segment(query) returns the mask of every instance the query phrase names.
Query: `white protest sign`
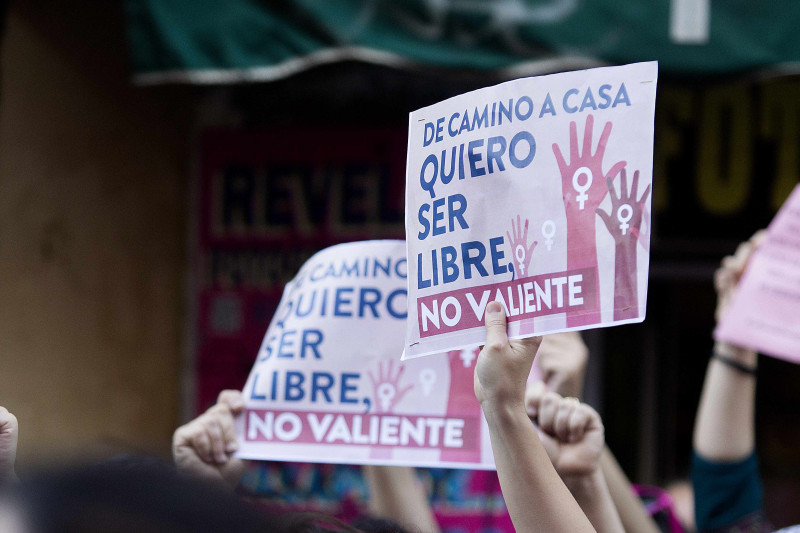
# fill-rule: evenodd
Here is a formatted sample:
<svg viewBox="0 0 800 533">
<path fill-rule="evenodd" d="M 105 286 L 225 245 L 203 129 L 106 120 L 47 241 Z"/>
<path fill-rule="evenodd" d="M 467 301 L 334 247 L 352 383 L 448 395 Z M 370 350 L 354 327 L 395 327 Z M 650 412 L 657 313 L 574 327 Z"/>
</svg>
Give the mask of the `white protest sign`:
<svg viewBox="0 0 800 533">
<path fill-rule="evenodd" d="M 388 240 L 341 244 L 321 251 L 308 260 L 289 284 L 270 324 L 243 392 L 246 404 L 245 413 L 236 420 L 240 458 L 310 462 L 478 468 L 494 469 L 487 427 L 473 391 L 473 376 L 477 353 L 475 349 L 459 350 L 408 363 L 398 361 L 404 345 L 407 297 L 407 267 L 405 242 Z"/>
<path fill-rule="evenodd" d="M 643 321 L 645 310 L 649 256 L 650 201 L 657 63 L 651 62 L 520 79 L 463 94 L 410 114 L 407 166 L 406 225 L 409 266 L 409 316 L 404 360 L 480 343 L 484 337 L 483 314 L 488 301 L 497 300 L 505 306 L 512 338 Z"/>
</svg>

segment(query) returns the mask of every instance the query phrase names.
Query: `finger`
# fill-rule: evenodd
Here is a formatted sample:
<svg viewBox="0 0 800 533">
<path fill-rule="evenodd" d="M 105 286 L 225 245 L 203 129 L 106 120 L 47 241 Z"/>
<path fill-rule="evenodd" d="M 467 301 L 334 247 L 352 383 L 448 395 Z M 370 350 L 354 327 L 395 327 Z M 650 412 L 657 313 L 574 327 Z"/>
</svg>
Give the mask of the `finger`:
<svg viewBox="0 0 800 533">
<path fill-rule="evenodd" d="M 589 114 L 586 120 L 584 136 L 583 149 L 582 154 L 586 157 L 591 155 L 592 142 L 593 130 L 593 116 Z"/>
<path fill-rule="evenodd" d="M 525 394 L 525 403 L 528 416 L 534 419 L 537 417 L 540 404 L 546 390 L 545 384 L 541 381 L 533 381 L 527 388 Z"/>
<path fill-rule="evenodd" d="M 206 431 L 202 423 L 194 422 L 194 427 L 191 428 L 188 443 L 195 451 L 200 459 L 209 464 L 214 463 L 210 438 Z"/>
<path fill-rule="evenodd" d="M 567 166 L 567 165 L 561 152 L 560 149 L 556 143 L 552 143 L 552 148 L 560 171 L 563 175 L 564 170 Z"/>
<path fill-rule="evenodd" d="M 612 177 L 612 178 L 621 172 L 626 166 L 627 162 L 625 161 L 620 161 L 613 166 L 607 174 L 606 177 Z"/>
<path fill-rule="evenodd" d="M 522 232 L 521 219 L 520 215 L 518 213 L 516 223 L 516 234 L 517 238 L 519 238 Z"/>
<path fill-rule="evenodd" d="M 524 228 L 524 232 L 522 238 L 522 240 L 523 244 L 527 242 L 529 226 L 529 221 L 527 218 L 525 221 Z M 519 223 L 519 215 L 518 217 L 518 225 Z"/>
<path fill-rule="evenodd" d="M 535 248 L 538 244 L 538 241 L 533 241 L 533 242 L 528 249 L 526 253 L 528 258 L 530 259 Z"/>
<path fill-rule="evenodd" d="M 606 178 L 607 186 L 612 202 L 612 206 L 617 204 L 620 197 L 616 193 L 615 186 L 614 188 L 613 178 L 610 177 Z"/>
<path fill-rule="evenodd" d="M 234 415 L 241 413 L 245 407 L 245 403 L 241 391 L 228 389 L 219 393 L 217 403 L 224 404 L 228 406 Z"/>
<path fill-rule="evenodd" d="M 226 445 L 224 434 L 219 420 L 220 416 L 211 416 L 205 421 L 204 425 L 206 432 L 209 438 L 214 461 L 219 464 L 224 464 L 227 460 L 227 456 L 225 451 Z"/>
<path fill-rule="evenodd" d="M 392 380 L 393 383 L 399 383 L 400 378 L 401 378 L 405 371 L 405 366 L 401 365 L 398 365 L 396 374 L 395 375 Z"/>
<path fill-rule="evenodd" d="M 634 173 L 632 182 L 631 186 L 630 197 L 635 200 L 638 193 L 638 186 L 640 174 L 640 170 L 636 170 Z"/>
<path fill-rule="evenodd" d="M 236 438 L 235 423 L 232 410 L 228 410 L 227 412 L 220 414 L 217 419 L 222 430 L 225 450 L 226 453 L 234 453 L 238 448 L 238 443 Z"/>
<path fill-rule="evenodd" d="M 541 429 L 550 435 L 555 435 L 555 420 L 561 396 L 553 392 L 546 392 L 543 396 L 539 404 L 538 423 Z"/>
<path fill-rule="evenodd" d="M 375 377 L 372 371 L 368 371 L 368 375 L 373 386 L 373 388 L 376 388 L 378 384 L 378 382 Z"/>
<path fill-rule="evenodd" d="M 611 219 L 610 214 L 607 213 L 603 210 L 599 208 L 597 209 L 596 210 L 596 214 L 602 219 L 606 226 L 609 230 L 610 232 L 613 225 L 613 223 Z"/>
<path fill-rule="evenodd" d="M 644 204 L 649 196 L 651 189 L 651 185 L 648 185 L 644 191 L 640 199 L 639 198 L 639 203 Z M 638 170 L 637 173 L 638 175 Z"/>
<path fill-rule="evenodd" d="M 598 144 L 597 149 L 595 152 L 595 156 L 602 156 L 604 153 L 606 145 L 612 129 L 612 123 L 608 121 L 605 125 Z"/>
<path fill-rule="evenodd" d="M 577 125 L 575 121 L 571 121 L 570 124 L 570 164 L 576 165 L 578 160 L 580 156 L 578 152 L 579 149 L 577 133 Z"/>
<path fill-rule="evenodd" d="M 581 404 L 574 409 L 570 416 L 568 421 L 567 442 L 578 442 L 583 439 L 587 426 L 588 426 L 592 416 L 593 410 L 584 404 Z"/>
<path fill-rule="evenodd" d="M 509 341 L 507 333 L 507 322 L 506 315 L 500 303 L 492 300 L 487 306 L 485 312 L 486 340 L 486 348 L 490 351 L 499 351 L 509 346 Z"/>
<path fill-rule="evenodd" d="M 568 442 L 569 434 L 569 419 L 573 412 L 579 404 L 573 399 L 564 398 L 559 402 L 555 417 L 554 426 L 556 437 L 562 442 Z"/>
<path fill-rule="evenodd" d="M 630 197 L 628 190 L 627 177 L 627 173 L 625 168 L 621 169 L 619 174 L 620 176 L 620 185 L 621 183 L 620 193 L 618 197 L 619 199 L 626 198 Z"/>
<path fill-rule="evenodd" d="M 512 254 L 512 258 L 514 255 L 514 250 L 513 243 L 516 242 L 516 239 L 512 239 L 512 238 L 508 231 L 507 230 L 506 234 L 509 240 L 509 245 L 511 248 Z"/>
</svg>

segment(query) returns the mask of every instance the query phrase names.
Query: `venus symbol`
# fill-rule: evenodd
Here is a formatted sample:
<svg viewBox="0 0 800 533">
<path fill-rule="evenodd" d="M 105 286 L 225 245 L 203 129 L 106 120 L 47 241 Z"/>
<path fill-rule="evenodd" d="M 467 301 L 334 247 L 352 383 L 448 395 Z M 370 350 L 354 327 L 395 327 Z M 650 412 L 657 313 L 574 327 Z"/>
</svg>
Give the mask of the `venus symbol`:
<svg viewBox="0 0 800 533">
<path fill-rule="evenodd" d="M 622 204 L 617 211 L 617 217 L 620 223 L 621 221 L 620 227 L 622 235 L 626 235 L 629 225 L 628 223 L 631 219 L 633 215 L 633 211 L 632 207 L 628 204 Z"/>
<path fill-rule="evenodd" d="M 381 404 L 382 411 L 386 412 L 390 409 L 392 401 L 396 394 L 396 390 L 394 385 L 390 383 L 386 382 L 378 385 L 377 392 L 378 398 Z"/>
<path fill-rule="evenodd" d="M 524 263 L 526 255 L 526 251 L 523 245 L 517 244 L 515 251 L 515 256 L 518 262 L 519 272 L 520 276 L 523 276 L 525 273 L 525 268 Z"/>
<path fill-rule="evenodd" d="M 586 200 L 588 200 L 588 196 L 586 193 L 591 186 L 593 180 L 591 170 L 586 167 L 579 167 L 573 175 L 572 182 L 573 188 L 579 193 L 576 197 L 579 204 L 579 209 L 584 210 Z M 585 177 L 585 183 L 581 185 L 580 180 L 581 176 Z"/>
<path fill-rule="evenodd" d="M 553 238 L 555 234 L 556 228 L 555 222 L 552 220 L 546 220 L 543 224 L 541 230 L 543 237 L 545 237 L 545 243 L 549 252 L 552 247 L 553 242 Z"/>
<path fill-rule="evenodd" d="M 476 357 L 475 348 L 472 349 L 465 349 L 460 351 L 459 357 L 462 361 L 465 368 L 471 367 L 473 361 Z"/>
<path fill-rule="evenodd" d="M 430 396 L 432 389 L 435 384 L 437 380 L 437 376 L 435 371 L 431 368 L 425 368 L 421 370 L 418 378 L 423 388 L 423 393 L 426 397 Z"/>
</svg>

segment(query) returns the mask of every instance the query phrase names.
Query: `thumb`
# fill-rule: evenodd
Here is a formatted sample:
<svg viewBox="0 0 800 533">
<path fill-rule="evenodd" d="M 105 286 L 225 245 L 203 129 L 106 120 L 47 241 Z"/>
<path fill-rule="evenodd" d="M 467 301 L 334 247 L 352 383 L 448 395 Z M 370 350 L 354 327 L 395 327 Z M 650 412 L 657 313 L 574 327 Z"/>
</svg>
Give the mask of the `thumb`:
<svg viewBox="0 0 800 533">
<path fill-rule="evenodd" d="M 487 306 L 485 312 L 486 340 L 486 347 L 490 349 L 509 345 L 509 341 L 507 333 L 507 321 L 505 313 L 500 303 L 492 300 Z"/>
<path fill-rule="evenodd" d="M 243 411 L 245 407 L 245 403 L 241 391 L 228 389 L 223 391 L 219 394 L 218 403 L 226 404 L 234 415 L 237 415 Z"/>
</svg>

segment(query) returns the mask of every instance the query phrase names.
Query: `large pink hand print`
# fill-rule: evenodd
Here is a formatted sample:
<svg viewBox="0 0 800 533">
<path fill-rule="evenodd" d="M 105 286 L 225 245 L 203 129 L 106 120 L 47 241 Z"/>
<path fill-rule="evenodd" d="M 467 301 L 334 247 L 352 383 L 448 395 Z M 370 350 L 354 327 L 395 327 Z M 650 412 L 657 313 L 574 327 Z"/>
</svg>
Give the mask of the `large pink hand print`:
<svg viewBox="0 0 800 533">
<path fill-rule="evenodd" d="M 607 173 L 603 172 L 603 159 L 612 128 L 612 122 L 606 122 L 596 149 L 592 154 L 592 141 L 594 120 L 592 115 L 588 115 L 586 120 L 582 148 L 579 143 L 576 122 L 570 122 L 569 162 L 566 161 L 559 146 L 554 143 L 552 147 L 561 175 L 563 200 L 567 219 L 567 268 L 571 270 L 579 268 L 594 268 L 594 286 L 598 286 L 596 236 L 595 225 L 596 211 L 606 194 L 606 178 L 615 176 L 626 165 L 624 160 L 613 165 Z M 600 323 L 599 298 L 599 291 L 595 291 L 590 300 L 586 302 L 590 309 L 579 314 L 567 313 L 567 327 Z"/>
<path fill-rule="evenodd" d="M 635 171 L 629 193 L 626 172 L 623 168 L 620 173 L 620 194 L 617 196 L 612 177 L 607 179 L 607 187 L 611 202 L 611 212 L 607 213 L 601 209 L 596 210 L 615 242 L 614 320 L 630 318 L 639 317 L 637 278 L 637 244 L 640 239 L 640 231 L 646 202 L 652 186 L 648 186 L 637 201 L 639 170 Z"/>
</svg>

